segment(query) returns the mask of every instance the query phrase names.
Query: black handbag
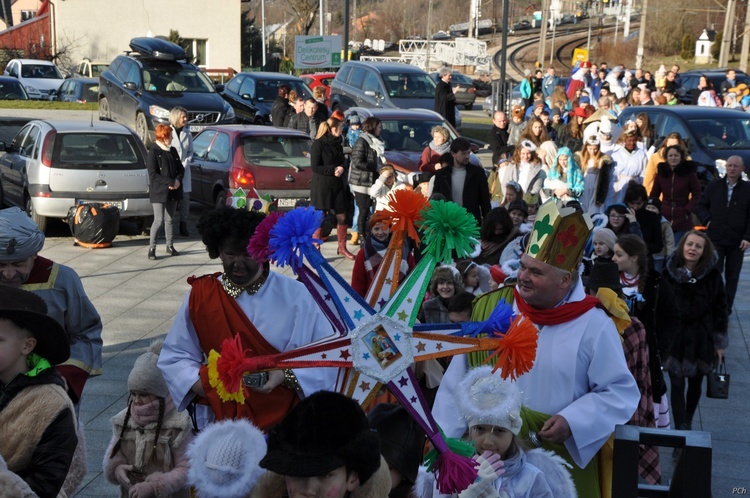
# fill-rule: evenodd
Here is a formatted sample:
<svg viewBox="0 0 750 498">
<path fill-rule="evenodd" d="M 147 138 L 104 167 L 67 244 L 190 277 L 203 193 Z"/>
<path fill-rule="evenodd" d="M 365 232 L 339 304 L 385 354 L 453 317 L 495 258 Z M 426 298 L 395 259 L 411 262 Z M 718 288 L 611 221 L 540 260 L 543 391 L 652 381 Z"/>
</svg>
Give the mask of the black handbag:
<svg viewBox="0 0 750 498">
<path fill-rule="evenodd" d="M 721 399 L 727 399 L 728 397 L 730 382 L 730 376 L 726 371 L 726 365 L 724 360 L 719 364 L 714 366 L 707 376 L 707 390 L 706 395 L 708 398 Z"/>
</svg>

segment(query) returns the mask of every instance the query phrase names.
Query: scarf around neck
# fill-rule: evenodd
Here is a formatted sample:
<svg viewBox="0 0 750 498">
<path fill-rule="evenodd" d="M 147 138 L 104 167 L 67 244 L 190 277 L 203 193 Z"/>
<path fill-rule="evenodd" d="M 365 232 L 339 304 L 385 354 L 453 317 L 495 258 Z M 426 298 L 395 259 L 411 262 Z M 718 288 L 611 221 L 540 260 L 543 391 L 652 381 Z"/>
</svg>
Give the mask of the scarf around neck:
<svg viewBox="0 0 750 498">
<path fill-rule="evenodd" d="M 433 139 L 429 144 L 429 148 L 436 153 L 441 155 L 449 151 L 450 149 L 450 143 L 446 142 L 440 145 L 436 145 Z"/>
<path fill-rule="evenodd" d="M 384 156 L 385 146 L 384 142 L 379 138 L 367 132 L 362 132 L 360 136 L 374 149 L 379 159 L 382 161 Z"/>
<path fill-rule="evenodd" d="M 583 300 L 575 302 L 569 302 L 553 308 L 542 310 L 537 309 L 528 304 L 520 295 L 516 287 L 513 289 L 516 306 L 521 313 L 527 317 L 536 325 L 541 326 L 556 325 L 568 322 L 578 317 L 597 306 L 600 306 L 600 301 L 596 298 L 587 294 Z"/>
</svg>

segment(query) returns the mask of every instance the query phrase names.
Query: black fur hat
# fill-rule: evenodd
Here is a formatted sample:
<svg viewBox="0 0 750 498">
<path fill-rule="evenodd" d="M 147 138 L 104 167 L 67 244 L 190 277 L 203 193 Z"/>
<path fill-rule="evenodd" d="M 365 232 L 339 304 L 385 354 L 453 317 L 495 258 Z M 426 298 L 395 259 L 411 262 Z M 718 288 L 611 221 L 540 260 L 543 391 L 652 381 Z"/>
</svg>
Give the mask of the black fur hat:
<svg viewBox="0 0 750 498">
<path fill-rule="evenodd" d="M 375 406 L 368 416 L 371 428 L 379 435 L 381 447 L 381 452 L 386 461 L 398 471 L 409 483 L 414 484 L 417 478 L 419 466 L 423 459 L 423 454 L 425 439 L 425 434 L 415 421 L 401 405 L 388 403 L 382 403 Z"/>
<path fill-rule="evenodd" d="M 380 448 L 378 436 L 370 430 L 366 416 L 357 402 L 341 394 L 330 392 L 320 391 L 304 399 L 277 425 L 270 430 L 268 436 L 268 450 L 266 456 L 260 461 L 260 466 L 282 476 L 301 477 L 310 477 L 321 476 L 343 466 L 349 471 L 356 471 L 361 484 L 366 482 L 380 466 Z"/>
</svg>

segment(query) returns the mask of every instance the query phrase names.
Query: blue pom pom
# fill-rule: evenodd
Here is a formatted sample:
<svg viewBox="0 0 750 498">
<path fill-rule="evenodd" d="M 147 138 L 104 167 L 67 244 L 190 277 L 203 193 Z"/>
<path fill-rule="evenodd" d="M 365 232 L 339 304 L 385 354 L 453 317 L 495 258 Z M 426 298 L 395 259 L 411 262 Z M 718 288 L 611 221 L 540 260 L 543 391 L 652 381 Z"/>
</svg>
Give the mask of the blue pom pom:
<svg viewBox="0 0 750 498">
<path fill-rule="evenodd" d="M 317 210 L 313 207 L 304 208 L 300 207 L 288 212 L 278 221 L 270 232 L 269 247 L 270 259 L 274 260 L 279 267 L 290 266 L 294 272 L 303 265 L 303 255 L 306 250 L 312 247 L 313 243 L 323 243 L 318 239 L 313 239 L 313 234 L 321 225 L 323 218 L 322 212 Z"/>
</svg>

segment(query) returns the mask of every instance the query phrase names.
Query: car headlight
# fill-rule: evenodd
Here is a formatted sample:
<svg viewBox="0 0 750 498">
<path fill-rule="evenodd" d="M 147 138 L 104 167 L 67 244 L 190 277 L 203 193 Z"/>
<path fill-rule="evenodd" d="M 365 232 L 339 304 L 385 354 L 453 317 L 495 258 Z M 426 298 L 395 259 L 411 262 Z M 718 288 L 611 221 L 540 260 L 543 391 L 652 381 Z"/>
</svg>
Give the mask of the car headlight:
<svg viewBox="0 0 750 498">
<path fill-rule="evenodd" d="M 234 109 L 230 106 L 228 106 L 228 110 L 225 113 L 225 119 L 228 120 L 234 120 L 236 116 Z"/>
<path fill-rule="evenodd" d="M 170 111 L 158 106 L 153 105 L 149 107 L 149 112 L 153 117 L 163 119 L 169 119 Z"/>
<path fill-rule="evenodd" d="M 27 92 L 32 93 L 41 93 L 41 91 L 29 85 L 25 85 Z"/>
</svg>

